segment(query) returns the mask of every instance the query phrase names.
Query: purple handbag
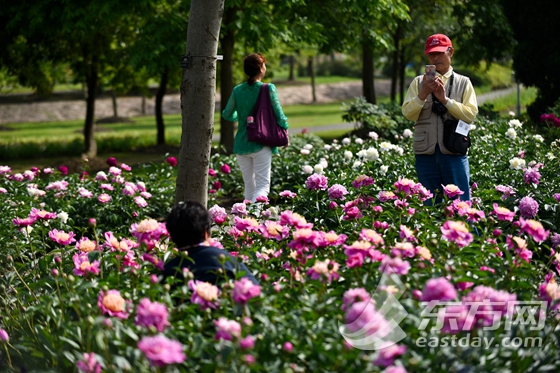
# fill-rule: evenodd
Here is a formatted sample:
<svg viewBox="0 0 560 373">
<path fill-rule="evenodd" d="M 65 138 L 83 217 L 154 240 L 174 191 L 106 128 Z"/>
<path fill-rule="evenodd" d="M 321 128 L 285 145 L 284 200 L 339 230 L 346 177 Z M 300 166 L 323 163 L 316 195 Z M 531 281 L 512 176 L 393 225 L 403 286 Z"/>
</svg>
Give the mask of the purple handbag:
<svg viewBox="0 0 560 373">
<path fill-rule="evenodd" d="M 253 122 L 249 122 L 250 117 L 248 118 L 247 125 L 247 132 L 248 140 L 259 143 L 263 145 L 272 147 L 279 146 L 285 146 L 289 144 L 289 139 L 287 130 L 278 125 L 272 107 L 268 84 L 263 83 L 260 89 L 259 95 L 253 112 Z"/>
</svg>

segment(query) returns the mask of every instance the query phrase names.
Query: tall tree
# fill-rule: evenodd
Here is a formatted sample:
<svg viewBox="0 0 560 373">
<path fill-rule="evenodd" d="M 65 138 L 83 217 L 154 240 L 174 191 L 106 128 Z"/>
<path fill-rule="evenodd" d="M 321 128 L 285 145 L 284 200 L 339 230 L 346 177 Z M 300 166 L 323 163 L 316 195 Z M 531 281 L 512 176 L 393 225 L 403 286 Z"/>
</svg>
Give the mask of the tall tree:
<svg viewBox="0 0 560 373">
<path fill-rule="evenodd" d="M 213 130 L 216 88 L 216 58 L 218 47 L 220 30 L 224 9 L 224 0 L 191 0 L 186 46 L 186 54 L 191 56 L 188 67 L 184 69 L 181 87 L 182 127 L 182 134 L 175 194 L 175 203 L 187 200 L 197 201 L 206 206 L 207 202 L 208 173 Z"/>
</svg>

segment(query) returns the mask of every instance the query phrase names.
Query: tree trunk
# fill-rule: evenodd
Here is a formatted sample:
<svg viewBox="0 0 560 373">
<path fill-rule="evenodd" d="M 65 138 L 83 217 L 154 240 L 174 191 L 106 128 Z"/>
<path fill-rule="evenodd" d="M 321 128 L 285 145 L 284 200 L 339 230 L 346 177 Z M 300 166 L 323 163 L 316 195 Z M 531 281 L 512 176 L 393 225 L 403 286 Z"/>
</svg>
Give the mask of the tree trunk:
<svg viewBox="0 0 560 373">
<path fill-rule="evenodd" d="M 146 98 L 144 94 L 142 92 L 141 101 L 141 111 L 142 115 L 146 115 Z"/>
<path fill-rule="evenodd" d="M 308 57 L 308 74 L 311 78 L 312 98 L 313 103 L 317 102 L 316 95 L 315 75 L 314 66 L 314 61 L 313 56 L 309 56 L 311 57 Z"/>
<path fill-rule="evenodd" d="M 397 86 L 398 79 L 400 70 L 399 67 L 399 48 L 402 31 L 402 27 L 399 22 L 399 24 L 393 36 L 393 45 L 394 49 L 392 55 L 392 64 L 391 79 L 391 83 L 390 98 L 391 102 L 396 102 Z"/>
<path fill-rule="evenodd" d="M 363 96 L 365 97 L 366 101 L 372 104 L 376 104 L 376 98 L 374 84 L 374 66 L 372 48 L 365 39 L 362 43 L 363 63 L 362 79 L 363 83 Z"/>
<path fill-rule="evenodd" d="M 235 30 L 231 28 L 227 30 L 223 30 L 220 41 L 223 55 L 223 59 L 220 72 L 220 91 L 221 95 L 220 104 L 220 112 L 225 108 L 228 101 L 234 88 L 233 79 L 233 59 L 235 39 Z M 235 123 L 221 118 L 220 125 L 220 143 L 221 147 L 227 154 L 231 154 L 233 150 L 235 127 Z M 224 14 L 224 18 L 223 22 L 225 26 L 231 25 L 235 19 L 237 8 L 227 8 Z"/>
<path fill-rule="evenodd" d="M 406 70 L 405 55 L 405 47 L 401 45 L 400 56 L 400 63 L 399 67 L 400 79 L 400 105 L 402 106 L 405 96 L 405 74 Z"/>
<path fill-rule="evenodd" d="M 225 0 L 191 0 L 186 47 L 186 54 L 193 56 L 210 56 L 208 57 L 191 57 L 189 67 L 183 70 L 181 89 L 182 133 L 175 193 L 175 204 L 186 200 L 199 201 L 202 205 L 207 206 L 208 174 L 214 119 L 216 88 L 216 57 Z"/>
<path fill-rule="evenodd" d="M 163 116 L 163 109 L 162 107 L 163 103 L 163 99 L 166 92 L 168 80 L 168 69 L 166 68 L 162 73 L 159 86 L 156 95 L 155 110 L 156 116 L 157 138 L 157 145 L 165 145 L 165 128 Z"/>
<path fill-rule="evenodd" d="M 295 79 L 294 73 L 295 59 L 293 55 L 290 55 L 289 58 L 289 75 L 288 80 L 290 81 L 294 81 Z"/>
<path fill-rule="evenodd" d="M 86 114 L 84 130 L 84 150 L 83 157 L 90 158 L 96 157 L 97 153 L 97 144 L 94 136 L 95 130 L 95 104 L 98 81 L 98 69 L 99 69 L 97 56 L 88 56 L 86 53 L 85 58 L 86 62 L 89 58 L 90 62 L 86 70 L 86 83 L 87 87 L 86 108 Z"/>
<path fill-rule="evenodd" d="M 113 113 L 113 117 L 116 118 L 118 117 L 118 113 L 117 100 L 116 94 L 114 90 L 115 89 L 111 90 L 111 94 Z"/>
</svg>

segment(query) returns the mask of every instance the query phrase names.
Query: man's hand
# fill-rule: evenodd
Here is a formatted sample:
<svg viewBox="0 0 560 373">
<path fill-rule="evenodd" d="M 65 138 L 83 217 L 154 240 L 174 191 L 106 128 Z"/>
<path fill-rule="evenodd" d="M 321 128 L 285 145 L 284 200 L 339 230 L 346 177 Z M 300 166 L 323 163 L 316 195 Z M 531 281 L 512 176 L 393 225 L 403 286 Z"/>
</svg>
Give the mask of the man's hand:
<svg viewBox="0 0 560 373">
<path fill-rule="evenodd" d="M 441 103 L 445 105 L 447 102 L 447 100 L 445 88 L 443 81 L 440 77 L 436 77 L 435 81 L 437 85 L 437 88 L 433 91 L 434 95 Z"/>
</svg>

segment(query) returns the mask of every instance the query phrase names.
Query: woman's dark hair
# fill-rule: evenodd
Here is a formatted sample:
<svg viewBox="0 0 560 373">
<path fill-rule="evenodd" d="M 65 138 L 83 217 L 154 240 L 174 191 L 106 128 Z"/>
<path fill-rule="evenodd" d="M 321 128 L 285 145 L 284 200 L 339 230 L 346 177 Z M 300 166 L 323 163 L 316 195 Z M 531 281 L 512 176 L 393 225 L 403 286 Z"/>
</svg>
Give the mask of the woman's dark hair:
<svg viewBox="0 0 560 373">
<path fill-rule="evenodd" d="M 261 73 L 261 69 L 266 61 L 265 57 L 259 53 L 254 53 L 246 56 L 244 60 L 244 73 L 248 76 L 247 83 L 251 85 L 255 84 L 257 76 Z"/>
<path fill-rule="evenodd" d="M 199 244 L 205 240 L 205 233 L 210 233 L 211 219 L 208 212 L 204 206 L 197 202 L 193 201 L 181 202 L 171 210 L 166 220 L 166 227 L 174 243 L 180 248 Z"/>
</svg>

